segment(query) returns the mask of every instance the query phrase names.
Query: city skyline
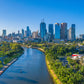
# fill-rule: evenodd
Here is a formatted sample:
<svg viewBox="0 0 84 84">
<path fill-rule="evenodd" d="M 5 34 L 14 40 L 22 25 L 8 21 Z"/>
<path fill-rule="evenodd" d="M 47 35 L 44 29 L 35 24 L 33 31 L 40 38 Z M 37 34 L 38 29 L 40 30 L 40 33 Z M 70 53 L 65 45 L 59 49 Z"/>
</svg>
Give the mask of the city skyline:
<svg viewBox="0 0 84 84">
<path fill-rule="evenodd" d="M 15 42 L 24 42 L 28 41 L 33 42 L 42 42 L 40 41 L 45 42 L 55 42 L 59 43 L 59 42 L 63 41 L 67 42 L 65 41 L 76 41 L 77 40 L 75 36 L 75 24 L 71 24 L 71 26 L 68 30 L 67 25 L 67 23 L 55 23 L 54 25 L 52 24 L 48 24 L 48 29 L 46 28 L 46 24 L 43 20 L 39 25 L 40 25 L 40 32 L 37 31 L 39 30 L 37 30 L 33 32 L 31 32 L 31 30 L 29 26 L 26 27 L 26 30 L 22 29 L 17 31 L 19 32 L 18 33 L 12 32 L 7 35 L 7 30 L 3 29 L 5 30 L 2 30 L 2 35 L 0 37 L 0 41 Z M 55 29 L 52 27 L 55 26 Z M 80 38 L 78 39 L 82 39 L 84 38 Z"/>
<path fill-rule="evenodd" d="M 25 25 L 24 28 L 22 28 L 18 29 L 15 31 L 8 32 L 8 29 L 5 27 L 0 30 L 0 34 L 1 36 L 3 32 L 1 31 L 3 30 L 7 30 L 6 34 L 8 35 L 8 34 L 12 33 L 16 33 L 20 32 L 21 34 L 22 30 L 22 29 L 26 30 L 28 26 L 32 32 L 37 31 L 41 32 L 40 31 L 40 23 L 43 21 L 40 21 L 38 29 L 32 30 L 32 29 L 29 25 Z M 58 22 L 52 23 L 47 24 L 44 20 L 44 22 L 46 25 L 47 32 L 49 32 L 49 25 L 53 24 L 51 25 L 53 25 L 53 29 L 55 30 L 55 27 L 56 23 L 59 23 L 61 26 L 62 23 L 67 23 L 67 28 L 68 30 L 71 26 L 71 23 L 68 27 L 68 23 L 66 22 L 64 22 L 60 23 Z M 52 33 L 55 34 L 55 31 Z M 72 24 L 74 24 L 73 22 Z M 42 20 L 43 20 L 43 19 L 42 18 Z M 81 34 L 81 33 L 80 32 L 80 34 Z"/>
<path fill-rule="evenodd" d="M 83 34 L 83 29 L 84 23 L 83 25 L 84 19 L 84 15 L 83 17 L 84 13 L 83 10 L 84 4 L 83 6 L 83 1 L 73 0 L 75 1 L 71 0 L 68 0 L 68 3 L 67 0 L 58 0 L 60 1 L 54 0 L 39 0 L 41 1 L 37 0 L 0 0 L 0 34 L 1 36 L 1 31 L 4 29 L 8 30 L 7 33 L 8 34 L 10 32 L 15 32 L 22 29 L 26 29 L 27 24 L 29 27 L 30 25 L 30 29 L 36 31 L 34 30 L 39 30 L 39 25 L 41 21 L 44 17 L 45 21 L 46 25 L 47 23 L 47 27 L 48 29 L 48 24 L 55 24 L 56 22 L 59 23 L 65 22 L 68 23 L 68 27 L 69 29 L 71 24 L 76 24 L 76 35 L 78 36 L 79 34 Z M 57 3 L 59 4 L 56 4 Z"/>
<path fill-rule="evenodd" d="M 56 31 L 55 30 L 56 30 L 56 24 L 59 24 L 59 26 L 61 30 L 61 26 L 62 24 L 67 24 L 66 28 L 67 27 L 67 30 L 69 30 L 73 24 L 70 24 L 70 27 L 68 27 L 68 23 L 62 22 L 62 23 L 55 23 L 55 24 L 53 24 L 51 23 L 51 24 L 46 24 L 46 22 L 45 21 L 41 21 L 39 25 L 39 29 L 35 30 L 32 31 L 32 30 L 29 25 L 25 26 L 25 28 L 22 28 L 20 30 L 18 30 L 16 32 L 13 31 L 13 32 L 9 32 L 9 33 L 7 33 L 8 30 L 6 28 L 4 28 L 1 30 L 1 35 L 3 35 L 3 30 L 6 30 L 6 35 L 11 34 L 11 33 L 15 33 L 15 34 L 22 33 L 24 31 L 24 34 L 26 31 L 30 31 L 30 33 L 36 32 L 35 31 L 38 31 L 38 33 L 40 33 L 41 23 L 45 24 L 45 26 L 42 27 L 42 28 L 46 28 L 46 33 L 49 33 L 52 32 L 53 35 L 55 35 Z M 32 31 L 32 32 L 31 32 Z"/>
</svg>

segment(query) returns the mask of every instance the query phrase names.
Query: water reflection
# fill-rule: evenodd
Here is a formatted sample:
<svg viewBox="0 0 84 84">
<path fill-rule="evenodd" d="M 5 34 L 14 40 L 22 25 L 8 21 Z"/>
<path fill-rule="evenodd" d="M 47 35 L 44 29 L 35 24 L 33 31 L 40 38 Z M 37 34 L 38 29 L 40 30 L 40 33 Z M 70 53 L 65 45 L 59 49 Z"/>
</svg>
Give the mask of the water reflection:
<svg viewBox="0 0 84 84">
<path fill-rule="evenodd" d="M 45 58 L 44 54 L 40 51 L 39 50 L 30 48 L 31 49 L 25 48 L 24 49 L 24 54 L 13 64 L 0 76 L 0 84 L 53 84 L 51 79 L 48 73 L 45 62 Z"/>
</svg>

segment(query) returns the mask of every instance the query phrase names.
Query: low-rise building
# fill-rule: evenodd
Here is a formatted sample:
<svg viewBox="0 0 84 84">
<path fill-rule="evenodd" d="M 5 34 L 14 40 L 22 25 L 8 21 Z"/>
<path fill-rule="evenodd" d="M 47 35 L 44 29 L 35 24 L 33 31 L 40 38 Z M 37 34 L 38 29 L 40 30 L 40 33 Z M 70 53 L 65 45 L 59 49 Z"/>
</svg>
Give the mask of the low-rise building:
<svg viewBox="0 0 84 84">
<path fill-rule="evenodd" d="M 79 59 L 84 56 L 83 54 L 72 54 L 72 59 L 75 59 L 73 60 L 78 59 Z"/>
</svg>

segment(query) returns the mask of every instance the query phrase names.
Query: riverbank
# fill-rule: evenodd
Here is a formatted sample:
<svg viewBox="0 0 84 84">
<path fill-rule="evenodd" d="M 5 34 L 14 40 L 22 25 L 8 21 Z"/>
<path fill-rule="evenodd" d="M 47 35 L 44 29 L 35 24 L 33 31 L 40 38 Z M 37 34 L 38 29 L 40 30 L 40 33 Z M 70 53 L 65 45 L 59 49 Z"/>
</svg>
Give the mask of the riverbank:
<svg viewBox="0 0 84 84">
<path fill-rule="evenodd" d="M 45 61 L 46 59 L 46 64 L 48 69 L 48 73 L 49 72 L 51 77 L 52 77 L 54 84 L 62 84 L 60 80 L 58 78 L 54 72 L 51 68 L 51 66 L 47 58 L 47 55 L 46 57 Z"/>
<path fill-rule="evenodd" d="M 18 58 L 23 54 L 23 50 L 22 52 L 16 54 L 16 57 L 12 58 L 14 59 L 12 60 L 5 65 L 0 69 L 0 75 L 2 75 L 9 67 L 10 66 L 17 60 L 18 60 Z"/>
<path fill-rule="evenodd" d="M 61 82 L 56 75 L 52 69 L 51 70 L 51 65 L 50 65 L 48 60 L 46 55 L 45 57 L 46 65 L 49 73 L 54 83 L 55 84 L 63 84 Z M 39 50 L 45 53 L 45 51 L 41 48 L 36 48 Z"/>
<path fill-rule="evenodd" d="M 37 49 L 43 52 L 44 53 L 46 52 L 41 48 L 35 47 L 31 47 Z"/>
<path fill-rule="evenodd" d="M 49 73 L 54 83 L 55 84 L 62 84 L 60 80 L 58 78 L 54 72 L 51 68 L 51 67 L 47 58 L 47 56 L 45 56 L 46 65 Z M 43 52 L 44 53 L 45 53 L 44 49 L 36 47 L 31 47 L 37 49 Z M 29 47 L 28 46 L 28 48 L 29 48 Z"/>
</svg>

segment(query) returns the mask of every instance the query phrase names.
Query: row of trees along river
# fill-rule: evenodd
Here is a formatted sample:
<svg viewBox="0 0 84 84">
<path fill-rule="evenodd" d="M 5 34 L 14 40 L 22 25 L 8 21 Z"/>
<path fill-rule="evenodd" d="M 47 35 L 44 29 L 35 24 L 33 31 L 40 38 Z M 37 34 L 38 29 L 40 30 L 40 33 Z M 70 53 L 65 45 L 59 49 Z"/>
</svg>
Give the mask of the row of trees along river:
<svg viewBox="0 0 84 84">
<path fill-rule="evenodd" d="M 63 84 L 84 84 L 84 67 L 81 63 L 83 59 L 82 57 L 81 60 L 77 60 L 79 59 L 75 60 L 73 60 L 69 57 L 74 53 L 78 53 L 80 52 L 76 49 L 77 45 L 76 44 L 72 45 L 74 44 L 70 45 L 60 44 L 45 44 L 47 43 L 43 44 L 38 44 L 32 43 L 31 46 L 34 47 L 40 48 L 44 49 L 45 53 L 45 56 L 46 54 L 48 60 L 50 64 L 52 69 Z M 64 64 L 64 62 L 65 61 L 66 61 L 68 62 Z M 60 59 L 64 59 L 64 61 L 63 60 Z M 82 52 L 84 52 L 83 50 Z"/>
<path fill-rule="evenodd" d="M 23 49 L 19 44 L 15 43 L 1 42 L 0 45 L 0 68 L 4 67 L 2 66 L 4 65 L 11 61 L 15 58 L 19 56 L 23 53 L 24 50 Z"/>
<path fill-rule="evenodd" d="M 31 47 L 41 48 L 45 51 L 45 55 L 46 55 L 48 61 L 49 61 L 51 68 L 54 72 L 60 81 L 64 84 L 84 84 L 84 66 L 80 63 L 82 63 L 81 60 L 83 59 L 79 60 L 73 60 L 69 57 L 74 53 L 79 53 L 79 52 L 76 48 L 77 45 L 73 44 L 75 45 L 58 44 L 46 43 L 42 44 L 44 43 L 41 44 L 32 43 L 28 44 L 25 44 L 29 46 L 31 45 Z M 2 42 L 0 45 L 0 57 L 4 60 L 2 61 L 1 59 L 0 64 L 0 68 L 3 67 L 4 64 L 6 64 L 12 60 L 17 57 L 21 54 L 23 53 L 23 49 L 20 45 L 16 43 L 12 43 Z M 67 63 L 64 62 L 67 61 Z M 29 51 L 28 53 L 30 53 Z"/>
</svg>

